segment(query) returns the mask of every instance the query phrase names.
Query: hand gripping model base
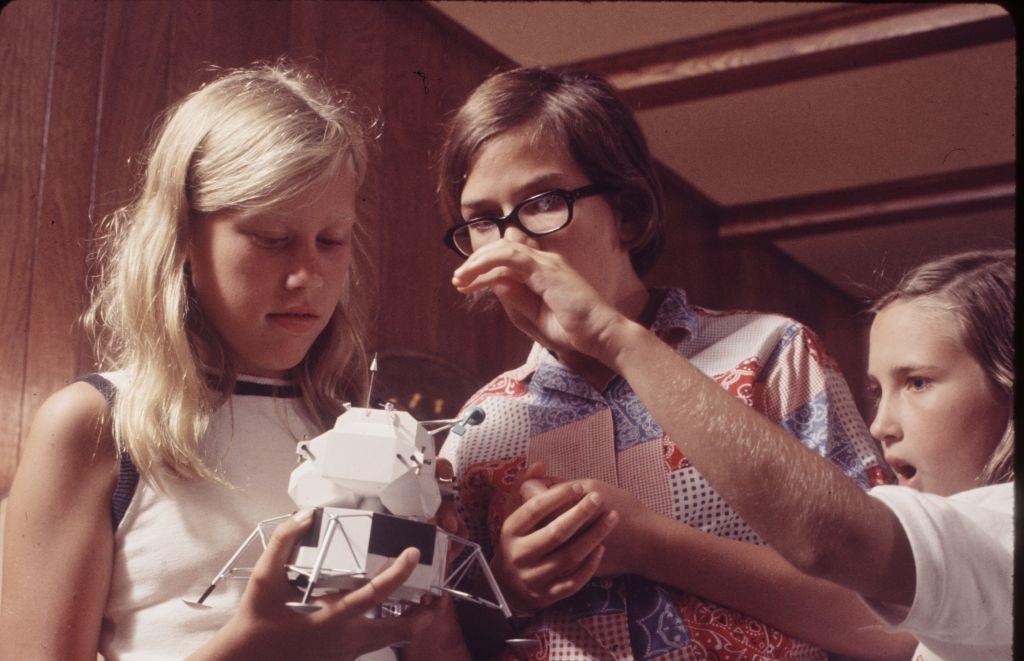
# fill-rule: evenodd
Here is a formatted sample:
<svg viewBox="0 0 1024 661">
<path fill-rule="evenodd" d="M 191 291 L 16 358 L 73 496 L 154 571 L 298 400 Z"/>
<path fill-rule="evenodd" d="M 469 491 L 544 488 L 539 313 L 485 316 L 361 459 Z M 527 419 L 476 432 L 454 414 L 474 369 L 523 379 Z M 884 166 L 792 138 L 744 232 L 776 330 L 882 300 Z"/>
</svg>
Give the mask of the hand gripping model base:
<svg viewBox="0 0 1024 661">
<path fill-rule="evenodd" d="M 392 594 L 388 603 L 417 602 L 422 595 L 448 595 L 500 610 L 507 618 L 512 615 L 477 544 L 447 532 L 426 521 L 436 513 L 442 499 L 435 473 L 434 434 L 447 429 L 461 436 L 467 426 L 481 423 L 485 413 L 476 407 L 458 419 L 420 422 L 388 405 L 383 409 L 348 407 L 331 430 L 296 447 L 302 462 L 291 474 L 288 493 L 300 508 L 314 508 L 314 519 L 309 531 L 296 547 L 286 568 L 290 580 L 303 590 L 301 600 L 287 604 L 299 613 L 319 610 L 310 597 L 361 587 L 410 545 L 420 551 L 419 563 L 405 583 Z M 272 529 L 290 515 L 283 515 L 261 521 L 195 602 L 185 602 L 199 608 L 223 578 L 248 578 L 253 568 L 236 566 L 257 539 L 265 549 Z M 493 593 L 489 597 L 471 592 L 461 584 L 475 565 Z M 461 561 L 449 568 L 447 561 L 450 548 L 455 544 L 462 546 Z M 435 427 L 429 433 L 424 425 Z"/>
</svg>

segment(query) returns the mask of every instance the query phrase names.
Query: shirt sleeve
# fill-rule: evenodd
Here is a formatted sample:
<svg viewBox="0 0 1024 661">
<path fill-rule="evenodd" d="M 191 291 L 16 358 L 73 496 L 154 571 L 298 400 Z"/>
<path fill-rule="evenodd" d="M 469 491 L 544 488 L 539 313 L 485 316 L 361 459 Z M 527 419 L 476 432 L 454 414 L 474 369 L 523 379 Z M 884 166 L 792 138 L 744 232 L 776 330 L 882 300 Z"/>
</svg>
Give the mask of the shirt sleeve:
<svg viewBox="0 0 1024 661">
<path fill-rule="evenodd" d="M 793 324 L 783 334 L 769 359 L 759 380 L 758 404 L 764 414 L 796 437 L 800 442 L 831 462 L 864 489 L 893 481 L 891 471 L 885 463 L 879 446 L 870 436 L 839 367 L 827 352 L 821 339 L 809 329 L 799 324 Z"/>
<path fill-rule="evenodd" d="M 914 599 L 909 609 L 878 602 L 865 602 L 878 618 L 895 629 L 909 632 L 920 638 L 970 645 L 1010 644 L 1012 637 L 1012 581 L 1014 548 L 1013 529 L 1013 487 L 1011 483 L 975 489 L 948 498 L 924 493 L 906 487 L 884 486 L 873 488 L 869 494 L 880 500 L 894 512 L 907 535 L 915 561 L 916 587 Z"/>
</svg>

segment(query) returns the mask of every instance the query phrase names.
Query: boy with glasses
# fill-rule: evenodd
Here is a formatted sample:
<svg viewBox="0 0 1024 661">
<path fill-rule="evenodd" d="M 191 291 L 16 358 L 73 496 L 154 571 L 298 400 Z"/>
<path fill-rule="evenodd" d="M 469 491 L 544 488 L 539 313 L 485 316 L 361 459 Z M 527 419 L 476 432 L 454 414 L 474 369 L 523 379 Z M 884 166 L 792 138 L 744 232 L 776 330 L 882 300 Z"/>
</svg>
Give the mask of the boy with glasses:
<svg viewBox="0 0 1024 661">
<path fill-rule="evenodd" d="M 798 437 L 865 489 L 891 477 L 854 406 L 843 378 L 813 332 L 779 315 L 715 312 L 690 305 L 681 289 L 648 290 L 640 279 L 652 264 L 662 244 L 662 196 L 643 136 L 629 109 L 603 80 L 587 74 L 543 69 L 520 69 L 494 75 L 477 88 L 450 122 L 441 158 L 439 189 L 442 206 L 453 224 L 444 237 L 447 245 L 467 260 L 454 274 L 453 283 L 463 294 L 496 296 L 514 324 L 536 342 L 525 364 L 496 378 L 467 403 L 485 408 L 488 422 L 445 444 L 441 454 L 454 464 L 458 484 L 456 508 L 473 539 L 482 544 L 510 604 L 518 611 L 520 645 L 506 652 L 550 659 L 609 658 L 825 658 L 820 645 L 848 653 L 882 650 L 886 640 L 856 630 L 873 619 L 854 598 L 808 580 L 773 553 L 688 462 L 623 378 L 599 360 L 602 335 L 622 319 L 636 320 L 734 395 Z M 681 399 L 677 404 L 728 428 L 732 421 L 713 408 Z"/>
</svg>

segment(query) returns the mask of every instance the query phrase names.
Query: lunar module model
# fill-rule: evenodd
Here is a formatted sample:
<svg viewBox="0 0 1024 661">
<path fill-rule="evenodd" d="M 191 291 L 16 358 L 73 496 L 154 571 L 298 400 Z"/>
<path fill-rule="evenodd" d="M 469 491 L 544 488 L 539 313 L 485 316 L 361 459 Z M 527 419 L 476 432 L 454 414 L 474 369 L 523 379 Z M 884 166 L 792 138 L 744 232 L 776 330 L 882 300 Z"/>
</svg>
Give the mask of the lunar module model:
<svg viewBox="0 0 1024 661">
<path fill-rule="evenodd" d="M 447 430 L 459 435 L 485 419 L 483 409 L 473 408 L 457 419 L 420 422 L 389 404 L 382 409 L 347 407 L 331 430 L 296 446 L 301 462 L 291 475 L 287 492 L 300 508 L 312 508 L 315 514 L 309 531 L 298 543 L 286 568 L 290 581 L 302 590 L 301 601 L 287 603 L 294 611 L 311 612 L 319 609 L 310 597 L 361 587 L 407 547 L 419 548 L 419 563 L 402 587 L 393 592 L 386 604 L 399 611 L 403 602 L 417 602 L 422 595 L 449 595 L 502 611 L 506 618 L 512 615 L 478 545 L 427 522 L 436 512 L 443 499 L 436 475 L 434 434 Z M 283 515 L 261 521 L 222 568 L 197 601 L 185 603 L 199 607 L 222 580 L 229 578 L 248 578 L 252 568 L 236 566 L 245 553 L 258 539 L 265 549 L 274 526 L 291 515 Z M 462 586 L 475 564 L 493 593 L 490 597 L 474 594 Z M 464 548 L 459 561 L 448 568 L 448 556 L 455 543 Z"/>
</svg>

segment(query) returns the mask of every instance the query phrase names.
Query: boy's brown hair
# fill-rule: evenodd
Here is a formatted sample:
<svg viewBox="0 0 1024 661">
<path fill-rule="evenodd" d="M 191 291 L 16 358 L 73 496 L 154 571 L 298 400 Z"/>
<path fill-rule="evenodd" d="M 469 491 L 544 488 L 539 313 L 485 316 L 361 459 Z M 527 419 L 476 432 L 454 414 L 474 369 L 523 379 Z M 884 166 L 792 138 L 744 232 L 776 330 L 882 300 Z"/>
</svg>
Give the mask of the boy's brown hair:
<svg viewBox="0 0 1024 661">
<path fill-rule="evenodd" d="M 555 149 L 563 148 L 575 160 L 592 183 L 609 186 L 608 200 L 622 222 L 633 269 L 641 276 L 649 270 L 662 246 L 663 203 L 661 190 L 644 137 L 629 107 L 606 81 L 592 74 L 570 70 L 538 67 L 514 69 L 493 75 L 476 88 L 449 122 L 440 158 L 438 192 L 443 212 L 450 223 L 461 222 L 460 199 L 467 176 L 477 154 L 486 142 L 506 132 L 526 127 L 534 128 L 538 145 L 549 144 Z"/>
</svg>

